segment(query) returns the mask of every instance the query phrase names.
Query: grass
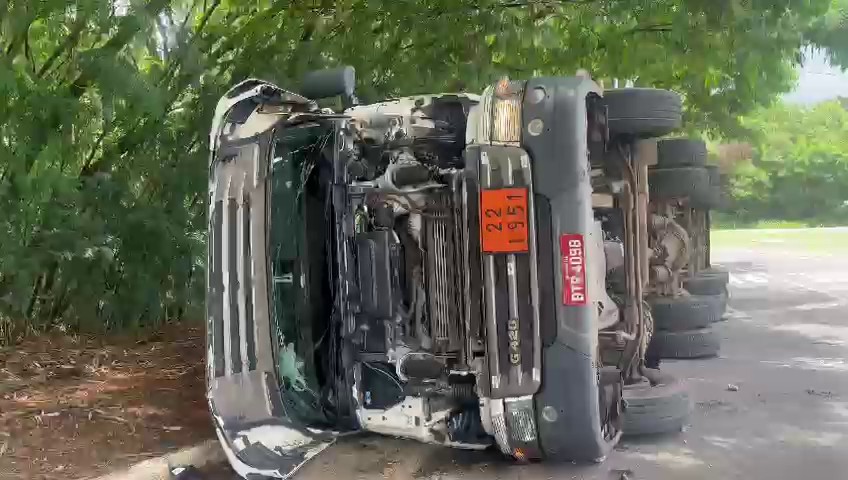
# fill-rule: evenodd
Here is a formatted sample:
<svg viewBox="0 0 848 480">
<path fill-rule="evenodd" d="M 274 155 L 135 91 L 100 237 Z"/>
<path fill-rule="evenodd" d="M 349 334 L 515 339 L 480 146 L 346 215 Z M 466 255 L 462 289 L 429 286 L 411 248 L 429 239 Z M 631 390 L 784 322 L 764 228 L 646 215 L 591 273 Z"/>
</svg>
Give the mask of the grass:
<svg viewBox="0 0 848 480">
<path fill-rule="evenodd" d="M 813 228 L 844 225 L 843 223 L 831 221 L 825 221 L 823 222 L 819 219 L 811 219 L 807 221 L 785 220 L 774 219 L 754 220 L 747 220 L 743 221 L 727 213 L 717 212 L 711 217 L 712 224 L 715 229 L 785 229 L 806 228 Z"/>
<path fill-rule="evenodd" d="M 807 251 L 823 253 L 839 253 L 848 252 L 848 228 L 808 228 L 764 227 L 738 230 L 713 230 L 711 237 L 711 246 L 716 249 L 725 248 L 741 247 L 778 250 L 790 252 L 799 251 Z"/>
<path fill-rule="evenodd" d="M 812 225 L 804 222 L 784 220 L 760 220 L 750 228 L 759 229 L 795 229 L 816 227 L 819 225 Z"/>
</svg>

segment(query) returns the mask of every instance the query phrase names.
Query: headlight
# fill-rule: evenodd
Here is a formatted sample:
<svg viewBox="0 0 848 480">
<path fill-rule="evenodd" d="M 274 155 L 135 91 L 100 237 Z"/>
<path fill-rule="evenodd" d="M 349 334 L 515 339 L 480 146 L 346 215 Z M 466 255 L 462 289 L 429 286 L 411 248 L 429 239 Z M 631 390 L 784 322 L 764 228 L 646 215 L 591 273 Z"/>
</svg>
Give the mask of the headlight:
<svg viewBox="0 0 848 480">
<path fill-rule="evenodd" d="M 524 87 L 524 82 L 511 82 L 504 78 L 496 84 L 492 98 L 492 142 L 518 144 L 521 138 L 521 109 Z"/>
</svg>

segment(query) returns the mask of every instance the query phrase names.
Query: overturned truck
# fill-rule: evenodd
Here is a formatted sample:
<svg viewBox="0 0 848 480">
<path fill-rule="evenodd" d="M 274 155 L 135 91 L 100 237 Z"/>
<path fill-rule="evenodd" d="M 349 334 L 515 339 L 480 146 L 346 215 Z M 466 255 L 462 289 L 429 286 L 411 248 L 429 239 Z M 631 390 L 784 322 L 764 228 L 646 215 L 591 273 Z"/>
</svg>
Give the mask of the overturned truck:
<svg viewBox="0 0 848 480">
<path fill-rule="evenodd" d="M 233 87 L 219 101 L 210 137 L 208 271 L 208 401 L 218 436 L 233 468 L 245 478 L 284 478 L 347 431 L 368 431 L 460 448 L 479 449 L 493 446 L 517 460 L 602 460 L 623 434 L 679 430 L 689 412 L 688 395 L 675 379 L 644 364 L 654 326 L 644 295 L 650 280 L 647 165 L 639 160 L 639 141 L 669 133 L 680 126 L 681 100 L 672 92 L 650 89 L 603 90 L 586 75 L 499 82 L 478 94 L 418 95 L 365 105 L 357 104 L 350 67 L 310 74 L 298 94 L 264 81 L 248 80 Z M 342 109 L 321 108 L 315 100 L 341 96 Z"/>
</svg>

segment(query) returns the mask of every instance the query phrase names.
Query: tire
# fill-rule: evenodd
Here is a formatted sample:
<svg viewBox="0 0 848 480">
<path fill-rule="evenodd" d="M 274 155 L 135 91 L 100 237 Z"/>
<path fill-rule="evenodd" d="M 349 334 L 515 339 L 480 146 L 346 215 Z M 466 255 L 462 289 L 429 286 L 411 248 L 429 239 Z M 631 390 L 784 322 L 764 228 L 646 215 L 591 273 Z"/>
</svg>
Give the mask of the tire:
<svg viewBox="0 0 848 480">
<path fill-rule="evenodd" d="M 701 210 L 717 210 L 723 208 L 724 204 L 724 199 L 722 190 L 718 187 L 713 185 L 709 185 L 706 194 L 702 196 L 698 195 L 693 196 L 690 200 L 690 207 Z"/>
<path fill-rule="evenodd" d="M 644 435 L 679 432 L 688 421 L 691 410 L 691 400 L 685 384 L 671 375 L 663 373 L 657 373 L 659 383 L 652 385 L 647 383 L 625 386 L 623 396 L 625 405 L 623 419 L 623 434 L 627 436 Z"/>
<path fill-rule="evenodd" d="M 726 203 L 719 171 L 717 166 L 711 165 L 707 165 L 703 168 L 707 169 L 708 179 L 710 185 L 708 194 L 702 198 L 696 197 L 691 200 L 691 207 L 706 210 L 715 210 L 724 208 Z"/>
<path fill-rule="evenodd" d="M 706 327 L 719 320 L 721 313 L 718 309 L 719 305 L 713 298 L 709 297 L 690 295 L 691 296 L 668 297 L 650 297 L 646 300 L 650 306 L 654 321 L 655 331 L 686 331 Z"/>
<path fill-rule="evenodd" d="M 657 145 L 657 153 L 658 157 L 657 162 L 658 166 L 662 168 L 670 167 L 693 166 L 697 166 L 701 167 L 705 166 L 707 154 L 706 146 L 703 141 L 683 138 L 670 139 L 660 140 Z"/>
<path fill-rule="evenodd" d="M 649 354 L 662 358 L 690 359 L 697 358 L 704 358 L 717 356 L 720 348 L 720 340 L 717 334 L 710 328 L 704 328 L 695 330 L 677 331 L 655 331 L 648 349 Z"/>
<path fill-rule="evenodd" d="M 692 277 L 685 278 L 683 282 L 684 287 L 691 295 L 720 295 L 726 292 L 728 282 L 726 277 L 722 275 L 717 275 L 703 274 L 699 273 Z"/>
<path fill-rule="evenodd" d="M 719 295 L 714 296 L 715 300 L 717 304 L 717 308 L 720 314 L 716 321 L 722 321 L 727 319 L 725 315 L 727 310 L 728 299 L 728 295 L 726 291 Z"/>
<path fill-rule="evenodd" d="M 608 127 L 611 134 L 616 135 L 624 135 L 644 138 L 659 137 L 677 130 L 682 125 L 682 101 L 680 95 L 672 91 L 648 88 L 627 88 L 606 90 L 603 96 L 606 102 L 608 111 Z"/>
<path fill-rule="evenodd" d="M 704 167 L 707 171 L 709 178 L 709 182 L 710 184 L 720 188 L 722 184 L 721 182 L 719 169 L 718 166 L 712 165 L 704 165 Z M 706 150 L 705 153 L 706 156 Z"/>
<path fill-rule="evenodd" d="M 722 267 L 715 266 L 708 268 L 704 269 L 699 272 L 698 275 L 705 276 L 720 276 L 723 280 L 725 284 L 729 283 L 729 272 Z"/>
<path fill-rule="evenodd" d="M 712 195 L 707 171 L 701 167 L 678 167 L 674 168 L 653 168 L 648 171 L 650 200 L 662 200 L 687 198 L 693 202 L 704 202 Z"/>
</svg>

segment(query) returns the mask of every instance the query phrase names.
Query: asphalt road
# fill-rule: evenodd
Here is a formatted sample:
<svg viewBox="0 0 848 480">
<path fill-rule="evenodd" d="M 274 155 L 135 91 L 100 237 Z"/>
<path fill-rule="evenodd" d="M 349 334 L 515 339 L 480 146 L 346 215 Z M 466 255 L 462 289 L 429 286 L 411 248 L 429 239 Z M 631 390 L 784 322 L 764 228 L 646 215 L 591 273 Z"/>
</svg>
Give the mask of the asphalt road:
<svg viewBox="0 0 848 480">
<path fill-rule="evenodd" d="M 342 442 L 307 464 L 297 475 L 296 480 L 339 479 L 456 479 L 471 480 L 510 479 L 673 480 L 728 479 L 811 480 L 848 478 L 848 264 L 848 256 L 804 255 L 788 251 L 735 249 L 714 252 L 715 261 L 731 269 L 730 319 L 715 326 L 724 340 L 719 358 L 689 361 L 664 361 L 662 368 L 688 380 L 695 403 L 690 425 L 681 434 L 624 441 L 604 463 L 591 465 L 557 464 L 515 465 L 491 453 L 464 452 L 382 437 L 357 438 Z"/>
</svg>

